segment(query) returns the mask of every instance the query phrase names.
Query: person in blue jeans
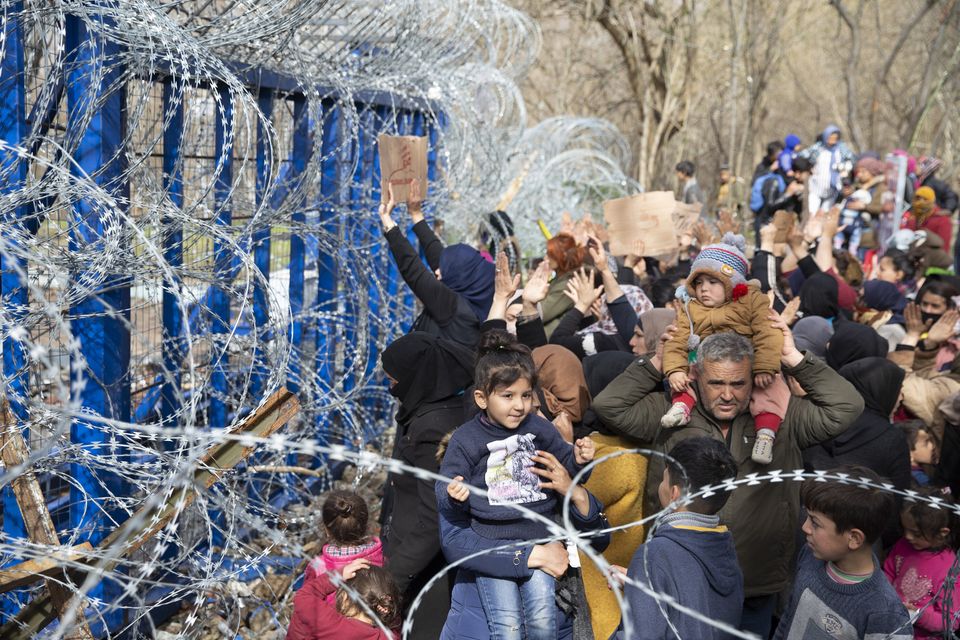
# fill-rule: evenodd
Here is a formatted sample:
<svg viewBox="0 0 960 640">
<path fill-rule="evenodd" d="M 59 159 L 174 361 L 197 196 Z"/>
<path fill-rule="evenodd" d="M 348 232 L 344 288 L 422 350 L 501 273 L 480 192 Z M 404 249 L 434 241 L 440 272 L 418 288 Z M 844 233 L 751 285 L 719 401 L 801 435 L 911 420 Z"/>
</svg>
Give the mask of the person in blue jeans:
<svg viewBox="0 0 960 640">
<path fill-rule="evenodd" d="M 557 493 L 542 486 L 535 465 L 544 452 L 550 453 L 571 476 L 594 457 L 595 447 L 589 438 L 578 439 L 572 446 L 564 441 L 552 423 L 534 414 L 533 403 L 537 372 L 529 349 L 505 331 L 489 331 L 481 337 L 476 368 L 474 399 L 481 410 L 477 416 L 454 431 L 445 453 L 440 474 L 454 479 L 451 483 L 437 482 L 438 507 L 441 512 L 459 511 L 470 516 L 470 528 L 480 536 L 502 544 L 546 537 L 548 532 L 545 522 L 528 518 L 515 507 L 520 505 L 550 520 L 558 503 Z M 556 608 L 554 604 L 555 578 L 544 571 L 535 569 L 530 575 L 515 579 L 505 579 L 477 573 L 476 584 L 492 640 L 557 639 Z M 487 495 L 469 491 L 468 486 L 481 488 Z"/>
</svg>

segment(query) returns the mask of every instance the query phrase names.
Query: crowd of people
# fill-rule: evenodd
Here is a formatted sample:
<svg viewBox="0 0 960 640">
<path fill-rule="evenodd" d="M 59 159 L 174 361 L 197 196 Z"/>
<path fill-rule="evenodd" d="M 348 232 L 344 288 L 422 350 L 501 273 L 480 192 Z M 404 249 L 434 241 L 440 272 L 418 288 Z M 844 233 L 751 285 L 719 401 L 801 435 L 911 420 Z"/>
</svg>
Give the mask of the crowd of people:
<svg viewBox="0 0 960 640">
<path fill-rule="evenodd" d="M 426 219 L 416 189 L 406 207 L 419 252 L 395 217 L 392 191 L 379 209 L 384 235 L 400 274 L 421 303 L 411 331 L 384 348 L 381 366 L 399 405 L 392 457 L 407 467 L 437 474 L 390 473 L 378 529 L 358 495 L 336 491 L 324 504 L 324 552 L 310 563 L 296 601 L 287 638 L 394 638 L 409 617 L 408 637 L 453 640 L 591 638 L 724 638 L 737 629 L 765 638 L 950 638 L 960 627 L 960 520 L 952 508 L 960 483 L 960 277 L 954 275 L 956 193 L 935 175 L 940 161 L 893 151 L 893 160 L 851 151 L 832 125 L 807 147 L 796 134 L 770 144 L 750 183 L 721 166 L 718 194 L 708 203 L 690 160 L 677 164 L 678 200 L 704 204 L 701 219 L 668 256 L 646 256 L 639 241 L 630 256 L 611 256 L 604 226 L 589 219 L 565 220 L 562 231 L 547 239 L 543 258 L 524 265 L 509 217 L 501 210 L 489 215 L 478 245 L 444 245 Z M 802 483 L 777 476 L 808 471 Z"/>
</svg>

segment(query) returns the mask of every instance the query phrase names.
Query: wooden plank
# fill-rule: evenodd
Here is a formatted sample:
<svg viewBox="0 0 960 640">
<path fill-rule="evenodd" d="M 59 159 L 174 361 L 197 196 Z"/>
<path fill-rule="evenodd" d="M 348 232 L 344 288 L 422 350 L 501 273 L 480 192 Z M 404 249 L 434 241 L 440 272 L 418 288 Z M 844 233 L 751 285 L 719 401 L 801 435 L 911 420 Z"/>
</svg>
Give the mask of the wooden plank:
<svg viewBox="0 0 960 640">
<path fill-rule="evenodd" d="M 62 579 L 65 565 L 77 563 L 86 560 L 93 548 L 89 541 L 73 547 L 62 547 L 51 555 L 41 558 L 30 560 L 0 570 L 0 594 L 14 589 L 27 586 L 45 577 Z"/>
<path fill-rule="evenodd" d="M 35 543 L 59 547 L 60 542 L 40 486 L 33 471 L 25 470 L 10 483 L 24 521 L 28 536 Z M 46 585 L 54 608 L 62 621 L 68 618 L 73 609 L 73 625 L 70 632 L 64 635 L 70 640 L 92 640 L 92 634 L 84 617 L 85 599 L 78 595 L 72 587 L 68 577 L 62 570 L 46 578 Z M 29 459 L 29 450 L 22 436 L 19 425 L 10 410 L 8 401 L 5 397 L 2 403 L 2 430 L 0 434 L 0 458 L 8 469 L 19 466 Z"/>
<path fill-rule="evenodd" d="M 226 440 L 211 447 L 198 462 L 191 485 L 176 490 L 161 504 L 142 508 L 116 529 L 97 546 L 104 556 L 87 562 L 91 570 L 111 572 L 128 553 L 138 549 L 195 499 L 196 491 L 207 489 L 220 480 L 224 473 L 244 460 L 255 450 L 256 446 L 242 443 L 242 436 L 266 437 L 277 431 L 299 412 L 300 405 L 294 394 L 283 388 L 276 392 L 257 409 L 234 427 Z M 12 640 L 28 640 L 34 637 L 50 623 L 57 614 L 50 593 L 45 593 L 36 597 L 15 616 L 0 628 L 0 638 Z M 120 549 L 112 548 L 120 544 Z"/>
</svg>

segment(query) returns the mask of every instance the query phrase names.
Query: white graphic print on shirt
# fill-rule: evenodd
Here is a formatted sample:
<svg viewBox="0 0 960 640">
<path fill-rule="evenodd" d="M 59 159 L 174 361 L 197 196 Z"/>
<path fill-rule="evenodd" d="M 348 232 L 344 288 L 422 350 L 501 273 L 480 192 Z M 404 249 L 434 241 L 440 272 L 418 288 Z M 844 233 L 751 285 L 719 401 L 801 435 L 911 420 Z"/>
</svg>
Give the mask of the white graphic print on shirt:
<svg viewBox="0 0 960 640">
<path fill-rule="evenodd" d="M 530 471 L 536 450 L 533 442 L 536 435 L 527 433 L 488 443 L 487 447 L 490 452 L 487 462 L 485 477 L 488 493 L 488 500 L 491 505 L 532 503 L 548 498 L 539 488 L 539 477 Z"/>
</svg>

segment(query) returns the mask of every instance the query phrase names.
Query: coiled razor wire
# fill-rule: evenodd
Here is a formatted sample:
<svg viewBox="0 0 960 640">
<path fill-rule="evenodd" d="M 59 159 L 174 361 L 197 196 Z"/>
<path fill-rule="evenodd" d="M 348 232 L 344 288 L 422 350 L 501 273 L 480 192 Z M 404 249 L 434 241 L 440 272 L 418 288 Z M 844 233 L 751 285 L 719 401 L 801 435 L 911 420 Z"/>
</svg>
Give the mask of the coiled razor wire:
<svg viewBox="0 0 960 640">
<path fill-rule="evenodd" d="M 148 0 L 2 0 L 2 60 L 0 86 L 23 82 L 26 112 L 19 139 L 0 139 L 0 251 L 3 279 L 0 331 L 5 361 L 0 390 L 29 434 L 29 459 L 0 473 L 0 487 L 32 471 L 78 526 L 58 524 L 61 545 L 69 547 L 121 527 L 129 544 L 143 525 L 133 514 L 188 490 L 201 458 L 212 446 L 235 438 L 256 450 L 251 464 L 228 473 L 129 557 L 100 551 L 70 588 L 86 597 L 88 621 L 107 627 L 118 612 L 125 622 L 104 632 L 154 634 L 151 613 L 174 602 L 189 608 L 181 636 L 197 637 L 209 606 L 232 607 L 230 585 L 267 572 L 263 562 L 272 557 L 302 558 L 305 552 L 269 499 L 282 490 L 305 503 L 315 491 L 303 476 L 263 469 L 309 468 L 326 481 L 339 461 L 352 461 L 367 475 L 378 468 L 437 479 L 378 454 L 395 408 L 375 364 L 378 351 L 403 332 L 416 307 L 395 276 L 377 222 L 375 184 L 359 170 L 373 134 L 399 132 L 414 103 L 434 135 L 437 170 L 428 194 L 428 214 L 444 221 L 448 240 L 474 242 L 507 185 L 526 169 L 522 187 L 507 208 L 527 256 L 544 251 L 537 220 L 556 230 L 563 212 L 599 216 L 601 201 L 641 190 L 623 171 L 630 165 L 629 146 L 612 125 L 597 119 L 552 118 L 529 128 L 518 82 L 539 54 L 540 29 L 528 16 L 496 0 L 386 0 L 188 0 L 159 3 Z M 129 334 L 129 364 L 117 380 L 103 380 L 88 362 L 78 326 L 98 318 Z M 283 430 L 266 439 L 232 435 L 229 428 L 282 385 L 297 387 L 302 410 Z M 92 168 L 76 159 L 85 135 L 104 126 L 99 113 L 112 98 L 126 98 L 118 143 Z M 84 394 L 113 392 L 126 385 L 133 405 L 151 410 L 121 421 L 122 407 L 103 414 L 84 406 Z M 0 540 L 0 561 L 7 565 L 50 556 L 52 548 L 4 533 Z M 251 71 L 281 74 L 292 86 L 273 93 L 272 111 L 264 111 Z M 291 299 L 291 246 L 304 242 L 304 299 Z M 303 166 L 294 167 L 295 130 L 308 121 L 313 129 Z M 38 584 L 2 599 L 8 616 L 39 595 Z M 53 638 L 74 632 L 76 606 L 63 624 L 46 631 Z M 337 187 L 333 194 L 323 188 L 325 166 L 336 163 Z M 369 95 L 390 96 L 373 117 L 364 105 Z M 772 474 L 726 485 L 797 480 Z M 68 41 L 78 24 L 93 36 L 79 45 Z M 176 337 L 165 334 L 164 313 L 182 327 Z M 159 389 L 165 394 L 160 411 L 144 400 Z M 550 528 L 559 537 L 576 537 L 568 523 Z M 164 167 L 164 148 L 180 148 L 172 166 Z M 112 598 L 99 601 L 96 586 L 113 584 Z M 94 444 L 71 436 L 79 429 L 96 435 Z M 213 405 L 223 406 L 227 420 L 217 423 Z M 580 545 L 602 567 L 603 558 Z M 288 621 L 271 608 L 278 625 Z"/>
</svg>

